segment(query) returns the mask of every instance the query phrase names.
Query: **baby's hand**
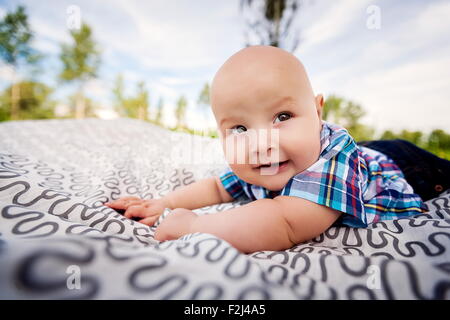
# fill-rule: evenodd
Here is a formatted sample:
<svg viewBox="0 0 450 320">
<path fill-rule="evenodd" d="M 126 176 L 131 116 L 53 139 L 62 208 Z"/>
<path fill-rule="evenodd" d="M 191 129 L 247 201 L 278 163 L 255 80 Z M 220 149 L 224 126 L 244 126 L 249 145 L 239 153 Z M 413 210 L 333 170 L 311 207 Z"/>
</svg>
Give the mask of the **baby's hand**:
<svg viewBox="0 0 450 320">
<path fill-rule="evenodd" d="M 162 199 L 151 199 L 147 200 L 136 197 L 131 196 L 125 197 L 109 202 L 103 204 L 113 209 L 125 210 L 124 215 L 127 218 L 142 218 L 138 222 L 151 226 L 157 221 L 159 217 L 163 212 L 166 206 Z"/>
<path fill-rule="evenodd" d="M 176 208 L 165 218 L 157 228 L 154 235 L 155 240 L 162 241 L 172 240 L 177 239 L 186 234 L 191 233 L 191 227 L 194 220 L 199 216 L 192 211 L 187 209 L 181 208 Z"/>
</svg>

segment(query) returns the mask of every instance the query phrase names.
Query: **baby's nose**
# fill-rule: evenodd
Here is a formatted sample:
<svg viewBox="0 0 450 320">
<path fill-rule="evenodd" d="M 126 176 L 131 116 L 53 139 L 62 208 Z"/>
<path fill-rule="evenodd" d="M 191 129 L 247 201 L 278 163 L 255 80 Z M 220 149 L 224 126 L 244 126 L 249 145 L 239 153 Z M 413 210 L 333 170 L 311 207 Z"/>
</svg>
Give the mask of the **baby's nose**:
<svg viewBox="0 0 450 320">
<path fill-rule="evenodd" d="M 273 155 L 274 149 L 274 148 L 266 143 L 258 143 L 255 147 L 251 149 L 250 154 L 250 160 L 254 162 L 250 162 L 250 164 L 255 164 L 268 163 L 274 154 Z"/>
<path fill-rule="evenodd" d="M 278 135 L 273 133 L 271 129 L 270 131 L 264 129 L 260 129 L 260 130 L 254 132 L 257 134 L 254 134 L 250 135 L 250 151 L 253 152 L 261 152 L 265 153 L 274 148 L 274 146 L 278 141 Z"/>
</svg>

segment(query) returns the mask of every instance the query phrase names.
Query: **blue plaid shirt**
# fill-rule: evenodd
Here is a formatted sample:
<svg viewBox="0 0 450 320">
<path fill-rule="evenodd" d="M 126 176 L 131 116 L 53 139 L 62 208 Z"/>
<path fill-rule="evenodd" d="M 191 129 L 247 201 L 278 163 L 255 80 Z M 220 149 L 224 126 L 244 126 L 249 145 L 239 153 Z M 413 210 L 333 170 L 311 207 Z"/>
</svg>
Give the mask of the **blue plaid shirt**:
<svg viewBox="0 0 450 320">
<path fill-rule="evenodd" d="M 247 183 L 234 174 L 229 166 L 221 173 L 220 178 L 225 188 L 234 199 L 241 199 L 254 200 L 266 198 L 273 198 L 279 195 L 299 197 L 343 212 L 339 223 L 353 227 L 367 227 L 368 224 L 384 220 L 390 220 L 417 214 L 428 211 L 420 196 L 414 193 L 413 189 L 407 182 L 401 170 L 393 161 L 384 154 L 375 150 L 362 146 L 358 146 L 345 128 L 322 120 L 321 141 L 321 152 L 317 161 L 308 168 L 292 177 L 281 191 L 269 191 L 263 187 Z"/>
</svg>

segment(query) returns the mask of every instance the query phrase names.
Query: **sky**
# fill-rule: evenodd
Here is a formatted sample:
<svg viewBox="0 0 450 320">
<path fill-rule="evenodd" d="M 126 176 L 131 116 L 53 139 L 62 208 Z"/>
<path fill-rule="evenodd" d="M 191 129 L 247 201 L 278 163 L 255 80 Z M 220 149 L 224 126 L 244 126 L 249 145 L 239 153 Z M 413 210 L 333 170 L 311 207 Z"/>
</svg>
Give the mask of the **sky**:
<svg viewBox="0 0 450 320">
<path fill-rule="evenodd" d="M 450 0 L 421 1 L 315 0 L 303 0 L 291 30 L 301 39 L 299 45 L 293 53 L 305 65 L 315 94 L 321 93 L 326 97 L 334 94 L 361 105 L 367 113 L 361 122 L 374 127 L 377 133 L 389 129 L 397 132 L 404 129 L 428 132 L 437 128 L 447 130 L 450 120 Z M 102 60 L 98 79 L 90 80 L 84 92 L 101 106 L 100 117 L 114 118 L 112 89 L 117 74 L 123 73 L 128 96 L 134 94 L 138 81 L 144 81 L 150 94 L 150 113 L 153 114 L 159 98 L 163 98 L 167 109 L 164 120 L 169 125 L 176 123 L 172 111 L 181 93 L 188 98 L 188 126 L 199 128 L 216 126 L 212 112 L 207 109 L 203 111 L 196 103 L 200 92 L 205 83 L 211 83 L 215 73 L 225 60 L 245 46 L 245 24 L 239 9 L 239 0 L 218 1 L 200 0 L 195 1 L 185 0 L 146 1 L 136 0 L 48 0 L 32 1 L 0 0 L 0 18 L 20 4 L 26 7 L 31 27 L 35 32 L 34 47 L 45 55 L 43 72 L 38 75 L 39 80 L 57 88 L 54 96 L 62 101 L 75 90 L 72 86 L 58 83 L 57 76 L 62 67 L 58 57 L 61 43 L 70 43 L 68 23 L 71 15 L 70 6 L 76 6 L 80 11 L 81 20 L 92 27 L 93 35 L 101 50 Z M 4 88 L 10 82 L 13 70 L 0 62 L 0 88 Z"/>
</svg>

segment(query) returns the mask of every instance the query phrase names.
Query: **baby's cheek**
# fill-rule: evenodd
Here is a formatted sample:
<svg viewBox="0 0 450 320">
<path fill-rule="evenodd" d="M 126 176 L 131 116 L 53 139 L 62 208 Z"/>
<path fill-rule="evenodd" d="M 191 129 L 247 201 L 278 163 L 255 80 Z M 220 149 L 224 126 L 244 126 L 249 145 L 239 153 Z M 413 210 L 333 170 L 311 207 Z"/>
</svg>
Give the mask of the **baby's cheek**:
<svg viewBox="0 0 450 320">
<path fill-rule="evenodd" d="M 300 171 L 304 171 L 303 170 L 308 168 L 309 167 L 317 161 L 320 153 L 320 143 L 318 144 L 314 143 L 310 143 L 308 144 L 304 144 L 303 147 L 298 149 L 295 153 L 295 160 L 296 165 Z M 304 151 L 299 151 L 302 150 Z"/>
<path fill-rule="evenodd" d="M 249 171 L 248 166 L 247 166 L 244 164 L 230 164 L 230 168 L 231 168 L 233 172 L 239 176 L 248 176 Z"/>
</svg>

